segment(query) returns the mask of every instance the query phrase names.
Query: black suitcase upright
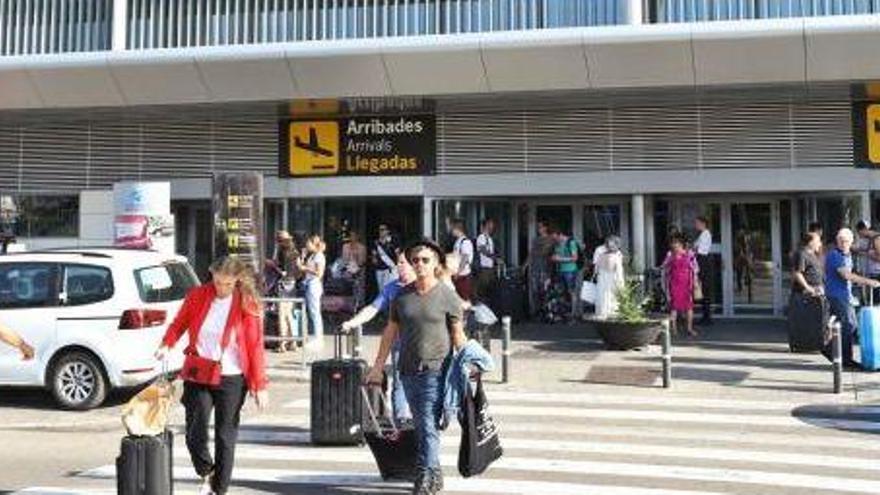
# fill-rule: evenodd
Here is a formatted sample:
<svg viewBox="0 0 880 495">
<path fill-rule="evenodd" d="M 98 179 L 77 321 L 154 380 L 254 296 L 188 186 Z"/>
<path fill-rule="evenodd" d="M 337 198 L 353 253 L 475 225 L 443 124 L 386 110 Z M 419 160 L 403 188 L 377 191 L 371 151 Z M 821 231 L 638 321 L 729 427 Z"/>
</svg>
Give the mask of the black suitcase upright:
<svg viewBox="0 0 880 495">
<path fill-rule="evenodd" d="M 342 336 L 337 334 L 335 344 L 335 359 L 317 361 L 312 364 L 311 375 L 311 405 L 310 426 L 312 443 L 319 445 L 359 445 L 364 443 L 362 429 L 364 410 L 362 403 L 360 388 L 366 373 L 367 363 L 360 359 L 342 359 Z"/>
<path fill-rule="evenodd" d="M 516 323 L 525 320 L 527 313 L 527 291 L 525 283 L 521 273 L 516 269 L 506 270 L 500 279 L 496 302 L 492 307 L 499 319 L 503 316 L 510 316 L 512 322 Z"/>
<path fill-rule="evenodd" d="M 173 433 L 166 429 L 162 434 L 155 436 L 127 436 L 122 439 L 120 453 L 116 460 L 117 488 L 118 495 L 169 495 L 173 493 Z"/>
<path fill-rule="evenodd" d="M 790 299 L 788 321 L 788 336 L 790 351 L 801 353 L 819 352 L 824 348 L 827 335 L 826 329 L 829 316 L 829 310 L 827 300 L 823 297 L 814 297 L 799 293 L 793 293 Z"/>
</svg>

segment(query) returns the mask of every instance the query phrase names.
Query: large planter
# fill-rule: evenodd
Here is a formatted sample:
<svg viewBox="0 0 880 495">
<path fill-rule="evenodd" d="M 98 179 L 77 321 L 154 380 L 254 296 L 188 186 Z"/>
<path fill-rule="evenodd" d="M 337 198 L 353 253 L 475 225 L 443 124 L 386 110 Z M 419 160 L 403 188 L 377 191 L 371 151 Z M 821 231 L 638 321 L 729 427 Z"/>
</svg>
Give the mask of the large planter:
<svg viewBox="0 0 880 495">
<path fill-rule="evenodd" d="M 598 332 L 605 343 L 606 347 L 611 350 L 628 350 L 649 345 L 656 341 L 662 330 L 662 320 L 650 320 L 639 323 L 634 323 L 611 320 L 593 320 Z"/>
</svg>

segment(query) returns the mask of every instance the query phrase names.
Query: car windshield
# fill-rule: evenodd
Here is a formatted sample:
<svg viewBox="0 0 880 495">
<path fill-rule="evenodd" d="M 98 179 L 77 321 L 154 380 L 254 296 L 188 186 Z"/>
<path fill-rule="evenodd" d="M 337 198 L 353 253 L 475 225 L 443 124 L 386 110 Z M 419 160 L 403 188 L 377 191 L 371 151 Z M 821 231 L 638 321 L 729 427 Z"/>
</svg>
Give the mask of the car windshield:
<svg viewBox="0 0 880 495">
<path fill-rule="evenodd" d="M 188 290 L 198 284 L 198 280 L 188 265 L 184 263 L 173 262 L 134 270 L 141 300 L 146 303 L 158 303 L 183 300 Z"/>
</svg>

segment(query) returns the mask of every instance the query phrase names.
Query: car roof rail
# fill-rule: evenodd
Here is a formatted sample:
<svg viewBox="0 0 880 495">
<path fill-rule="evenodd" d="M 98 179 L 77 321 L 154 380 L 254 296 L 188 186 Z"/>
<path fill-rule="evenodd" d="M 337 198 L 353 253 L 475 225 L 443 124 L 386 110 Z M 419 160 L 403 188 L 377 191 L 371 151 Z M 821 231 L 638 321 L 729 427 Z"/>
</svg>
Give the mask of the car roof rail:
<svg viewBox="0 0 880 495">
<path fill-rule="evenodd" d="M 108 259 L 113 257 L 106 253 L 102 253 L 91 251 L 79 251 L 71 250 L 71 248 L 53 248 L 51 249 L 43 249 L 39 250 L 8 253 L 4 255 L 0 255 L 0 258 L 5 257 L 9 257 L 33 255 L 58 254 L 79 255 L 85 257 L 106 258 Z"/>
</svg>

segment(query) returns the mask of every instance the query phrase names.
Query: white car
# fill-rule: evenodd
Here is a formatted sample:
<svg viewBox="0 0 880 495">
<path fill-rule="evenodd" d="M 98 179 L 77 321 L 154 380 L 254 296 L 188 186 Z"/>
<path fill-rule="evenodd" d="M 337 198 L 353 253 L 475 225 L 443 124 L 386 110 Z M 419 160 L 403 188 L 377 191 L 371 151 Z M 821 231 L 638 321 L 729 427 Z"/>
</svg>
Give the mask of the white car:
<svg viewBox="0 0 880 495">
<path fill-rule="evenodd" d="M 0 344 L 0 386 L 46 387 L 62 407 L 72 409 L 91 409 L 101 404 L 111 389 L 137 386 L 152 380 L 162 369 L 152 356 L 168 326 L 176 314 L 188 290 L 199 282 L 185 257 L 150 251 L 107 248 L 77 248 L 18 253 L 0 256 L 0 321 L 21 335 L 35 349 L 36 359 L 24 362 L 16 349 Z M 183 337 L 171 354 L 169 370 L 179 369 L 187 339 Z"/>
</svg>

